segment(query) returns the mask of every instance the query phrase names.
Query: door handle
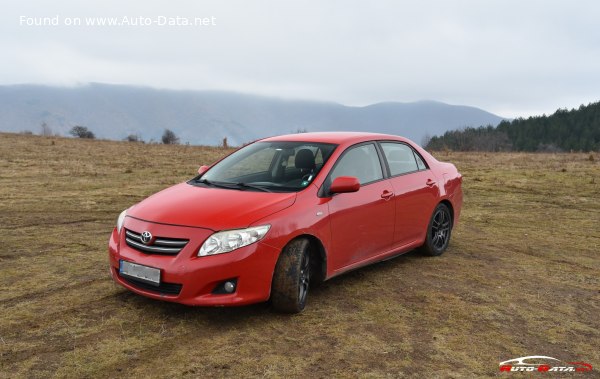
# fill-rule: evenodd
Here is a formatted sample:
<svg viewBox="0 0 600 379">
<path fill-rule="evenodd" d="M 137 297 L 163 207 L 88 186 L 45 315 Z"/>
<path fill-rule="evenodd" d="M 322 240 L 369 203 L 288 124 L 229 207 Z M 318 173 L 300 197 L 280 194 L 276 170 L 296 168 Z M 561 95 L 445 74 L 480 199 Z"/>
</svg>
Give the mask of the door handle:
<svg viewBox="0 0 600 379">
<path fill-rule="evenodd" d="M 394 194 L 395 193 L 386 190 L 381 194 L 381 198 L 386 199 L 384 200 L 389 200 Z"/>
<path fill-rule="evenodd" d="M 429 178 L 425 184 L 430 187 L 436 184 L 436 181 L 434 181 L 430 179 Z"/>
</svg>

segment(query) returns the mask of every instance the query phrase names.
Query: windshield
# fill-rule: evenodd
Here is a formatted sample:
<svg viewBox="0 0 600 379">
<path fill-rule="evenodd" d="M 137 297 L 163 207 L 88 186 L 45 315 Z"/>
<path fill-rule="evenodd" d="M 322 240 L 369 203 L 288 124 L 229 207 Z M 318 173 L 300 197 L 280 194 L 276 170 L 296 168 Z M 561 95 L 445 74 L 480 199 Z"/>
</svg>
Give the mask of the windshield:
<svg viewBox="0 0 600 379">
<path fill-rule="evenodd" d="M 253 190 L 271 192 L 281 192 L 298 191 L 308 186 L 315 178 L 334 150 L 337 145 L 332 144 L 309 142 L 256 142 L 241 149 L 219 162 L 203 175 L 195 179 L 192 184 L 244 190 Z"/>
</svg>

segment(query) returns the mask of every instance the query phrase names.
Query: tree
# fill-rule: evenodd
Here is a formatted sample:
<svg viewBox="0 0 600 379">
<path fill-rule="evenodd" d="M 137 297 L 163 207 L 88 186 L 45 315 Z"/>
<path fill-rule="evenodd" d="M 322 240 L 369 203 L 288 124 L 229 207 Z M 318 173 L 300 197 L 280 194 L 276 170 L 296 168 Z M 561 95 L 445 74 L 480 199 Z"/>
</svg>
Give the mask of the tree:
<svg viewBox="0 0 600 379">
<path fill-rule="evenodd" d="M 144 142 L 139 134 L 129 134 L 128 136 L 124 138 L 125 141 L 132 142 L 139 142 L 144 143 Z"/>
<path fill-rule="evenodd" d="M 52 136 L 53 134 L 52 129 L 48 126 L 46 122 L 43 122 L 41 125 L 41 135 L 44 136 Z"/>
<path fill-rule="evenodd" d="M 422 137 L 421 141 L 421 145 L 422 147 L 426 147 L 430 142 L 432 138 L 430 134 L 428 133 L 427 133 Z"/>
<path fill-rule="evenodd" d="M 77 125 L 73 127 L 72 127 L 70 131 L 69 132 L 72 136 L 80 138 L 92 139 L 96 139 L 94 133 L 84 126 Z"/>
<path fill-rule="evenodd" d="M 166 128 L 162 136 L 162 140 L 163 144 L 177 144 L 179 143 L 179 139 L 174 132 Z"/>
<path fill-rule="evenodd" d="M 469 151 L 540 151 L 545 152 L 574 151 L 591 151 L 600 149 L 600 102 L 580 106 L 578 109 L 558 109 L 554 114 L 520 118 L 500 122 L 497 127 L 489 126 L 484 126 L 477 128 L 465 128 L 461 130 L 447 131 L 444 135 L 433 137 L 427 146 L 429 149 L 436 150 L 447 148 L 454 150 Z"/>
</svg>

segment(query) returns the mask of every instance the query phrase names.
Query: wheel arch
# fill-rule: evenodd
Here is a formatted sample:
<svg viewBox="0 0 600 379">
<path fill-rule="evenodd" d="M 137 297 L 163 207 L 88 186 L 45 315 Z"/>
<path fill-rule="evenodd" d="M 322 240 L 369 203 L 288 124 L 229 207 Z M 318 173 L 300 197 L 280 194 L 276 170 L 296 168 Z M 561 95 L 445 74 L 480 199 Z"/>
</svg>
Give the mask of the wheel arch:
<svg viewBox="0 0 600 379">
<path fill-rule="evenodd" d="M 450 200 L 446 199 L 440 201 L 440 204 L 443 204 L 447 206 L 450 212 L 452 221 L 452 225 L 456 224 L 455 223 L 455 219 L 454 208 Z"/>
<path fill-rule="evenodd" d="M 283 251 L 287 245 L 296 240 L 301 239 L 307 239 L 309 242 L 309 252 L 315 276 L 313 277 L 316 283 L 320 283 L 326 280 L 327 274 L 327 253 L 324 245 L 321 240 L 317 237 L 311 234 L 304 233 L 296 236 L 286 243 L 282 250 Z"/>
</svg>

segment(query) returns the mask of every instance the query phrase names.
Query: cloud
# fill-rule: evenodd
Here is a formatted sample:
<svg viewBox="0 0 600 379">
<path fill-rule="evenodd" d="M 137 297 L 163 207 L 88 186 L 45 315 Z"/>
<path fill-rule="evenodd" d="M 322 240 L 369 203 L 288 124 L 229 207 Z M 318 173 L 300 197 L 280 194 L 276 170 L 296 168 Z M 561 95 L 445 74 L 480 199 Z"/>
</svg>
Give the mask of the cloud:
<svg viewBox="0 0 600 379">
<path fill-rule="evenodd" d="M 408 101 L 430 99 L 477 106 L 511 117 L 541 112 L 549 113 L 558 108 L 598 100 L 597 90 L 600 86 L 600 29 L 596 25 L 600 10 L 600 3 L 592 1 L 445 1 L 400 2 L 396 1 L 208 1 L 82 2 L 58 0 L 50 3 L 38 0 L 12 4 L 0 17 L 0 43 L 5 57 L 0 63 L 0 83 L 38 83 L 70 85 L 92 81 L 191 89 L 224 89 L 278 96 L 336 101 L 351 105 L 363 105 L 380 101 Z M 52 17 L 57 15 L 61 18 L 112 17 L 214 17 L 217 25 L 191 27 L 143 26 L 107 27 L 19 26 L 20 17 Z"/>
</svg>

